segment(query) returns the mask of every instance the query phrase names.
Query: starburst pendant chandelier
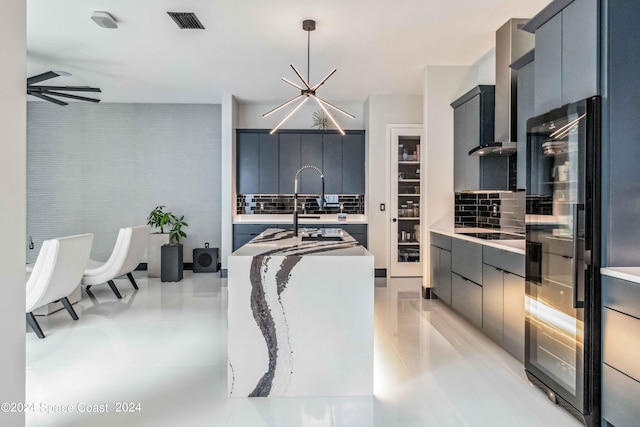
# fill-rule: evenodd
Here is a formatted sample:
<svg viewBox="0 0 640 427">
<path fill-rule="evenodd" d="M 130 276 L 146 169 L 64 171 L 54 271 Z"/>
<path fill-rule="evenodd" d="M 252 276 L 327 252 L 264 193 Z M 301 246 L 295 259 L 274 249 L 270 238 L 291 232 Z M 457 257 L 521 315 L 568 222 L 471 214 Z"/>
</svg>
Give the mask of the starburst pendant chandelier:
<svg viewBox="0 0 640 427">
<path fill-rule="evenodd" d="M 284 82 L 300 90 L 300 94 L 262 115 L 262 117 L 266 117 L 295 102 L 299 101 L 297 105 L 271 130 L 271 134 L 275 133 L 287 120 L 311 98 L 314 99 L 340 133 L 345 136 L 345 133 L 331 114 L 327 108 L 328 107 L 349 117 L 355 120 L 355 116 L 324 100 L 316 95 L 316 91 L 337 71 L 335 68 L 323 79 L 319 83 L 314 86 L 310 86 L 310 54 L 310 33 L 315 30 L 316 24 L 315 20 L 304 20 L 302 24 L 302 29 L 308 32 L 307 66 L 307 77 L 306 81 L 293 64 L 289 64 L 305 87 L 303 87 L 285 78 L 281 78 Z"/>
</svg>

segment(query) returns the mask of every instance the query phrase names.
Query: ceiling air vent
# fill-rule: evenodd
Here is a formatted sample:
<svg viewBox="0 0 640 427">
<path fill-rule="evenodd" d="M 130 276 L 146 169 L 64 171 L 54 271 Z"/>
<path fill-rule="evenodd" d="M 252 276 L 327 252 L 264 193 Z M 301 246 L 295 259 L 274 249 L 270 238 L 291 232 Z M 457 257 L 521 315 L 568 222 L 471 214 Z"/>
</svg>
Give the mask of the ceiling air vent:
<svg viewBox="0 0 640 427">
<path fill-rule="evenodd" d="M 178 26 L 181 29 L 205 29 L 205 28 L 194 13 L 190 12 L 167 12 L 168 14 Z"/>
</svg>

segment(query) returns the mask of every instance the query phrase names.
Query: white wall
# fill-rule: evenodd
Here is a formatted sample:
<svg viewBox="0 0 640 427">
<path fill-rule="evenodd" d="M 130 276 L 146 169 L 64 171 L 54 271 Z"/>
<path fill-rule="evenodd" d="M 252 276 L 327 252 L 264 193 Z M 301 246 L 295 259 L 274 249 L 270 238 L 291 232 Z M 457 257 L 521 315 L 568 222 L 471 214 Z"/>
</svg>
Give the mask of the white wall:
<svg viewBox="0 0 640 427">
<path fill-rule="evenodd" d="M 243 129 L 272 129 L 294 108 L 293 104 L 264 118 L 263 119 L 262 115 L 279 105 L 278 103 L 272 104 L 259 104 L 257 103 L 245 104 L 240 103 L 238 111 L 238 128 Z M 363 105 L 358 103 L 346 103 L 335 102 L 328 100 L 340 108 L 356 116 L 356 118 L 352 119 L 338 112 L 331 111 L 332 115 L 343 129 L 359 130 L 364 128 L 363 121 Z M 318 129 L 312 127 L 313 121 L 312 117 L 313 113 L 321 109 L 314 100 L 309 100 L 293 115 L 284 124 L 280 129 Z"/>
<path fill-rule="evenodd" d="M 221 247 L 221 269 L 227 269 L 227 258 L 232 253 L 233 225 L 232 220 L 235 207 L 235 169 L 234 165 L 236 141 L 236 131 L 238 119 L 238 113 L 239 107 L 237 101 L 233 95 L 229 94 L 222 97 L 221 127 L 222 131 L 221 150 Z"/>
<path fill-rule="evenodd" d="M 0 5 L 0 16 L 9 17 L 0 27 L 0 40 L 2 40 L 2 64 L 0 70 L 0 143 L 2 150 L 0 157 L 0 210 L 3 220 L 2 245 L 0 245 L 0 284 L 2 288 L 2 295 L 0 299 L 0 340 L 2 347 L 0 354 L 0 402 L 25 402 L 25 284 L 24 280 L 26 212 L 26 98 L 25 87 L 26 65 L 26 2 L 22 0 L 1 0 Z M 0 426 L 24 426 L 24 415 L 19 413 L 11 414 L 0 412 Z"/>
<path fill-rule="evenodd" d="M 388 268 L 390 240 L 390 186 L 390 167 L 388 153 L 387 124 L 423 124 L 423 97 L 419 95 L 371 95 L 366 102 L 364 110 L 368 112 L 366 121 L 367 147 L 367 189 L 366 212 L 368 216 L 369 226 L 368 240 L 369 250 L 375 257 L 375 269 Z M 384 212 L 380 211 L 379 207 L 382 202 L 388 207 Z"/>
<path fill-rule="evenodd" d="M 475 64 L 467 66 L 429 66 L 425 68 L 424 83 L 424 114 L 426 149 L 426 191 L 424 212 L 427 227 L 452 228 L 454 224 L 453 155 L 453 110 L 449 104 L 479 84 L 495 84 L 495 49 L 485 55 Z M 429 287 L 429 259 L 427 255 L 423 264 L 424 269 L 423 284 Z M 428 254 L 429 243 L 428 232 L 425 237 L 423 250 Z"/>
<path fill-rule="evenodd" d="M 72 103 L 63 108 L 47 102 L 27 102 L 27 202 L 28 206 L 27 233 L 34 238 L 35 248 L 27 252 L 27 262 L 34 262 L 44 239 L 89 232 L 94 234 L 91 258 L 104 261 L 111 255 L 119 228 L 144 224 L 150 211 L 157 205 L 166 205 L 168 211 L 185 217 L 187 238 L 182 239 L 185 262 L 192 262 L 193 249 L 203 247 L 206 241 L 213 247 L 220 248 L 220 167 L 221 105 L 200 104 Z"/>
</svg>

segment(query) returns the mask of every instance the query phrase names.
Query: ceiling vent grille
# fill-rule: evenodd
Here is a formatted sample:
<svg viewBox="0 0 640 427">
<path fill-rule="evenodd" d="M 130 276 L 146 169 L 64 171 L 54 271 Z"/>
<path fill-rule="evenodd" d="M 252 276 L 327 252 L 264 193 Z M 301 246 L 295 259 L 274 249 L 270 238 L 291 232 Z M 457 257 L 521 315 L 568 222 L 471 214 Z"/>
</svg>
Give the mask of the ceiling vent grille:
<svg viewBox="0 0 640 427">
<path fill-rule="evenodd" d="M 167 12 L 180 29 L 205 29 L 205 28 L 194 13 L 190 12 Z"/>
</svg>

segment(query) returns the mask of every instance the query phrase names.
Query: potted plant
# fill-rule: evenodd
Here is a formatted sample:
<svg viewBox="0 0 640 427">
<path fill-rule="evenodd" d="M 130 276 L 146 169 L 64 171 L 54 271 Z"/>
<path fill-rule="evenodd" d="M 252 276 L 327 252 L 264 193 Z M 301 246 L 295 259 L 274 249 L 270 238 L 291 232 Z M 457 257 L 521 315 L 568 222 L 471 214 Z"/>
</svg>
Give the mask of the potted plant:
<svg viewBox="0 0 640 427">
<path fill-rule="evenodd" d="M 170 221 L 171 229 L 169 233 L 170 239 L 169 244 L 162 245 L 161 250 L 161 282 L 171 281 L 174 282 L 183 280 L 183 246 L 180 242 L 180 238 L 187 237 L 182 228 L 188 226 L 184 219 L 184 215 L 179 218 L 170 213 Z"/>
<path fill-rule="evenodd" d="M 148 244 L 147 259 L 147 273 L 149 278 L 156 278 L 160 277 L 161 271 L 161 246 L 170 243 L 170 233 L 165 233 L 164 228 L 170 225 L 172 214 L 169 212 L 165 212 L 166 206 L 160 205 L 154 208 L 150 213 L 147 219 L 147 224 L 156 229 L 161 230 L 151 233 Z"/>
</svg>

